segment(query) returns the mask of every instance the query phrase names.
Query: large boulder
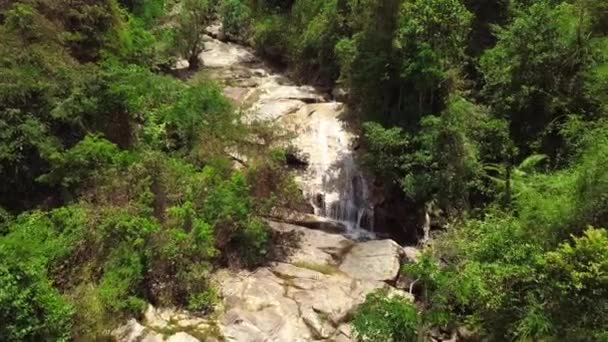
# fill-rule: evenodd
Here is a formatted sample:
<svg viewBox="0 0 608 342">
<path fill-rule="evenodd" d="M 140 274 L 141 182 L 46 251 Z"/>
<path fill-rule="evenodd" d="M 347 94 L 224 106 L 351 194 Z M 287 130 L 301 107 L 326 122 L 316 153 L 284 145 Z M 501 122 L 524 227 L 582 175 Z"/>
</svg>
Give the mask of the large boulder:
<svg viewBox="0 0 608 342">
<path fill-rule="evenodd" d="M 388 285 L 381 282 L 351 279 L 336 268 L 326 264 L 302 263 L 295 264 L 277 263 L 267 268 L 261 268 L 252 273 L 244 272 L 235 273 L 227 271 L 217 275 L 222 295 L 225 299 L 226 312 L 220 319 L 220 330 L 227 341 L 295 341 L 311 341 L 321 339 L 330 339 L 344 334 L 336 328 L 347 320 L 370 292 Z"/>
<path fill-rule="evenodd" d="M 319 230 L 315 230 L 290 224 L 269 221 L 270 228 L 279 233 L 289 233 L 294 234 L 297 238 L 299 246 L 291 253 L 285 261 L 291 263 L 308 263 L 324 265 L 335 265 L 339 263 L 344 253 L 353 246 L 355 242 L 339 234 L 332 234 Z"/>
<path fill-rule="evenodd" d="M 235 44 L 222 42 L 218 40 L 207 40 L 205 42 L 204 51 L 199 55 L 199 59 L 202 60 L 204 67 L 209 68 L 227 68 L 235 65 L 253 63 L 259 61 L 252 52 L 241 46 Z"/>
<path fill-rule="evenodd" d="M 341 271 L 356 279 L 360 279 L 380 281 L 394 281 L 398 275 L 400 267 L 401 248 L 397 243 L 392 240 L 376 240 L 356 244 L 346 255 L 340 267 Z"/>
</svg>

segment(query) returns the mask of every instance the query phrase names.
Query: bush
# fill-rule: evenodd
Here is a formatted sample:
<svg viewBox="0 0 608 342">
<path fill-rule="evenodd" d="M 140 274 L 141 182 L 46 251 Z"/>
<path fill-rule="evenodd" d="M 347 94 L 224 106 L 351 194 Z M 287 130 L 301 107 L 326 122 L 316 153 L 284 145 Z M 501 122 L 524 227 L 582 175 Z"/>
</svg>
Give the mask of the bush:
<svg viewBox="0 0 608 342">
<path fill-rule="evenodd" d="M 3 322 L 0 326 L 0 339 L 10 341 L 37 340 L 69 340 L 72 316 L 74 311 L 68 300 L 54 287 L 51 270 L 64 261 L 74 249 L 81 231 L 82 213 L 78 208 L 65 208 L 49 214 L 38 212 L 23 214 L 8 223 L 8 233 L 0 238 L 0 318 Z"/>
<path fill-rule="evenodd" d="M 122 156 L 117 146 L 98 136 L 92 135 L 88 135 L 71 149 L 63 153 L 56 153 L 50 156 L 49 160 L 50 164 L 50 169 L 48 173 L 39 177 L 39 181 L 52 185 L 60 185 L 65 188 L 72 190 L 76 186 L 82 185 L 98 170 L 105 169 L 112 166 L 120 161 Z"/>
<path fill-rule="evenodd" d="M 352 323 L 355 335 L 358 341 L 375 342 L 384 342 L 388 341 L 403 342 L 417 341 L 420 320 L 417 309 L 408 299 L 395 295 L 391 296 L 387 290 L 379 290 L 368 295 L 365 302 L 359 307 L 355 315 Z"/>
<path fill-rule="evenodd" d="M 206 314 L 213 312 L 215 306 L 219 301 L 219 296 L 214 288 L 210 288 L 203 291 L 191 294 L 188 300 L 188 304 L 187 308 L 192 311 L 201 313 Z"/>
<path fill-rule="evenodd" d="M 232 39 L 242 39 L 248 37 L 251 23 L 252 12 L 248 5 L 242 0 L 226 0 L 221 3 L 220 11 L 220 15 L 222 19 L 222 26 L 225 34 Z"/>
<path fill-rule="evenodd" d="M 284 61 L 287 54 L 288 48 L 287 34 L 288 30 L 288 23 L 285 17 L 278 15 L 272 15 L 263 18 L 255 23 L 253 27 L 253 38 L 254 44 L 257 50 L 264 55 L 279 61 Z"/>
<path fill-rule="evenodd" d="M 162 120 L 168 128 L 168 136 L 174 138 L 168 142 L 171 149 L 189 152 L 193 151 L 199 159 L 204 161 L 212 155 L 217 155 L 223 152 L 223 148 L 238 136 L 240 127 L 238 123 L 238 113 L 233 108 L 228 100 L 222 95 L 222 91 L 215 83 L 204 82 L 187 88 L 183 90 L 173 104 L 162 110 Z"/>
<path fill-rule="evenodd" d="M 249 194 L 249 187 L 243 174 L 236 171 L 231 178 L 222 182 L 209 194 L 204 206 L 204 214 L 205 220 L 214 226 L 217 246 L 227 257 L 227 262 L 235 265 L 240 264 L 251 266 L 257 264 L 267 252 L 268 235 L 265 224 L 253 215 L 253 200 Z"/>
<path fill-rule="evenodd" d="M 579 340 L 588 338 L 595 341 L 605 340 L 608 336 L 608 279 L 605 275 L 608 271 L 608 235 L 607 230 L 588 228 L 581 237 L 574 238 L 572 242 L 563 243 L 554 251 L 547 253 L 543 265 L 543 271 L 546 275 L 546 283 L 547 289 L 543 298 L 548 304 L 543 307 L 547 323 L 551 328 L 550 334 L 568 340 Z"/>
<path fill-rule="evenodd" d="M 11 265 L 3 255 L 3 260 L 0 266 L 0 321 L 0 340 L 9 342 L 14 341 L 34 340 L 39 341 L 69 341 L 73 308 L 63 296 L 52 286 L 52 282 L 46 277 L 46 273 L 42 265 L 18 263 Z"/>
</svg>

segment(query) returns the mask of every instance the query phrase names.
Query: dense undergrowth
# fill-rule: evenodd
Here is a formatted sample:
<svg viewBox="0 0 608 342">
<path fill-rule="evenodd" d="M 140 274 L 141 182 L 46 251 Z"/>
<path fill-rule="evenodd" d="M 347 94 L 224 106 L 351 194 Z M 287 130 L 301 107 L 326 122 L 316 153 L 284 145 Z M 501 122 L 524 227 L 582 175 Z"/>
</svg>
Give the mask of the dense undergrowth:
<svg viewBox="0 0 608 342">
<path fill-rule="evenodd" d="M 420 262 L 406 267 L 402 272 L 415 280 L 416 308 L 380 293 L 370 297 L 354 319 L 355 330 L 362 341 L 411 341 L 424 338 L 433 327 L 448 331 L 465 325 L 483 341 L 603 341 L 608 339 L 608 238 L 604 229 L 608 224 L 608 127 L 606 120 L 608 101 L 608 5 L 602 0 L 540 1 L 508 0 L 482 1 L 470 0 L 226 0 L 222 8 L 223 22 L 228 38 L 248 40 L 263 56 L 288 64 L 294 74 L 308 81 L 347 89 L 355 121 L 363 123 L 362 161 L 391 194 L 400 194 L 396 202 L 408 204 L 403 211 L 430 215 L 433 228 L 440 231 Z"/>
<path fill-rule="evenodd" d="M 0 192 L 0 341 L 32 341 L 91 340 L 104 337 L 127 317 L 140 315 L 148 303 L 184 307 L 200 315 L 212 312 L 219 296 L 209 282 L 210 271 L 216 266 L 251 267 L 264 261 L 272 238 L 262 217 L 275 205 L 286 206 L 297 198 L 292 181 L 285 168 L 285 154 L 257 141 L 256 135 L 263 127 L 242 126 L 239 114 L 214 83 L 198 76 L 187 82 L 170 75 L 175 56 L 191 57 L 202 49 L 199 36 L 216 6 L 209 1 L 186 1 L 184 12 L 171 12 L 175 4 L 161 0 L 105 1 L 68 1 L 24 0 L 0 3 Z M 234 152 L 247 159 L 247 167 L 234 167 Z"/>
<path fill-rule="evenodd" d="M 227 38 L 249 41 L 262 55 L 288 65 L 295 75 L 307 81 L 347 89 L 354 121 L 362 123 L 362 161 L 399 203 L 407 203 L 411 213 L 429 214 L 437 234 L 422 258 L 401 271 L 414 280 L 415 305 L 383 292 L 371 295 L 353 319 L 355 334 L 363 341 L 412 341 L 425 338 L 430 330 L 452 331 L 464 325 L 482 341 L 604 341 L 608 339 L 608 235 L 608 141 L 608 6 L 602 0 L 288 0 L 119 0 L 23 0 L 0 3 L 0 278 L 0 341 L 98 339 L 125 317 L 139 314 L 146 303 L 183 306 L 202 314 L 210 312 L 217 295 L 209 283 L 209 272 L 218 264 L 246 267 L 260 263 L 268 252 L 270 236 L 261 218 L 275 205 L 288 206 L 297 192 L 284 167 L 284 154 L 259 144 L 271 129 L 241 126 L 238 115 L 216 85 L 197 75 L 186 82 L 171 76 L 175 55 L 187 59 L 195 73 L 205 25 L 219 12 Z M 247 155 L 247 167 L 233 167 L 235 156 Z"/>
</svg>

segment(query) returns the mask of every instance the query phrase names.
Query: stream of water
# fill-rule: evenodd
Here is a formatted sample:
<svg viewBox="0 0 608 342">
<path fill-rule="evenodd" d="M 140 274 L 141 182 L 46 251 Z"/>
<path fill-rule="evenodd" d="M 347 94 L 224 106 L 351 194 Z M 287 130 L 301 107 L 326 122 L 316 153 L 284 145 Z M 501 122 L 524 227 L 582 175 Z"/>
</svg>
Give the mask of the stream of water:
<svg viewBox="0 0 608 342">
<path fill-rule="evenodd" d="M 307 168 L 298 172 L 296 180 L 313 207 L 316 215 L 341 222 L 346 228 L 346 234 L 355 238 L 373 238 L 374 209 L 371 205 L 369 186 L 354 157 L 353 144 L 356 137 L 348 128 L 342 118 L 345 108 L 344 104 L 330 100 L 327 95 L 309 86 L 297 85 L 283 75 L 273 72 L 260 61 L 251 50 L 241 45 L 223 42 L 209 37 L 205 44 L 205 50 L 201 55 L 203 62 L 211 77 L 224 84 L 225 93 L 244 109 L 247 121 L 264 120 L 276 122 L 282 128 L 294 133 L 293 145 L 307 161 Z"/>
</svg>

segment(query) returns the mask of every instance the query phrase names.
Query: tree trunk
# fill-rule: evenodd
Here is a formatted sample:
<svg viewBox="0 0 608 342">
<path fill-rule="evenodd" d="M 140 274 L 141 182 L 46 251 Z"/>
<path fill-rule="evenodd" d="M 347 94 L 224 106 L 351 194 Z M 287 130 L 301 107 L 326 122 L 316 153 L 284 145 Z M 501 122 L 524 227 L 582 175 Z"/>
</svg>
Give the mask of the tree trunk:
<svg viewBox="0 0 608 342">
<path fill-rule="evenodd" d="M 196 70 L 198 69 L 200 65 L 200 61 L 197 53 L 192 53 L 188 59 L 189 65 L 189 69 L 192 70 Z"/>
</svg>

